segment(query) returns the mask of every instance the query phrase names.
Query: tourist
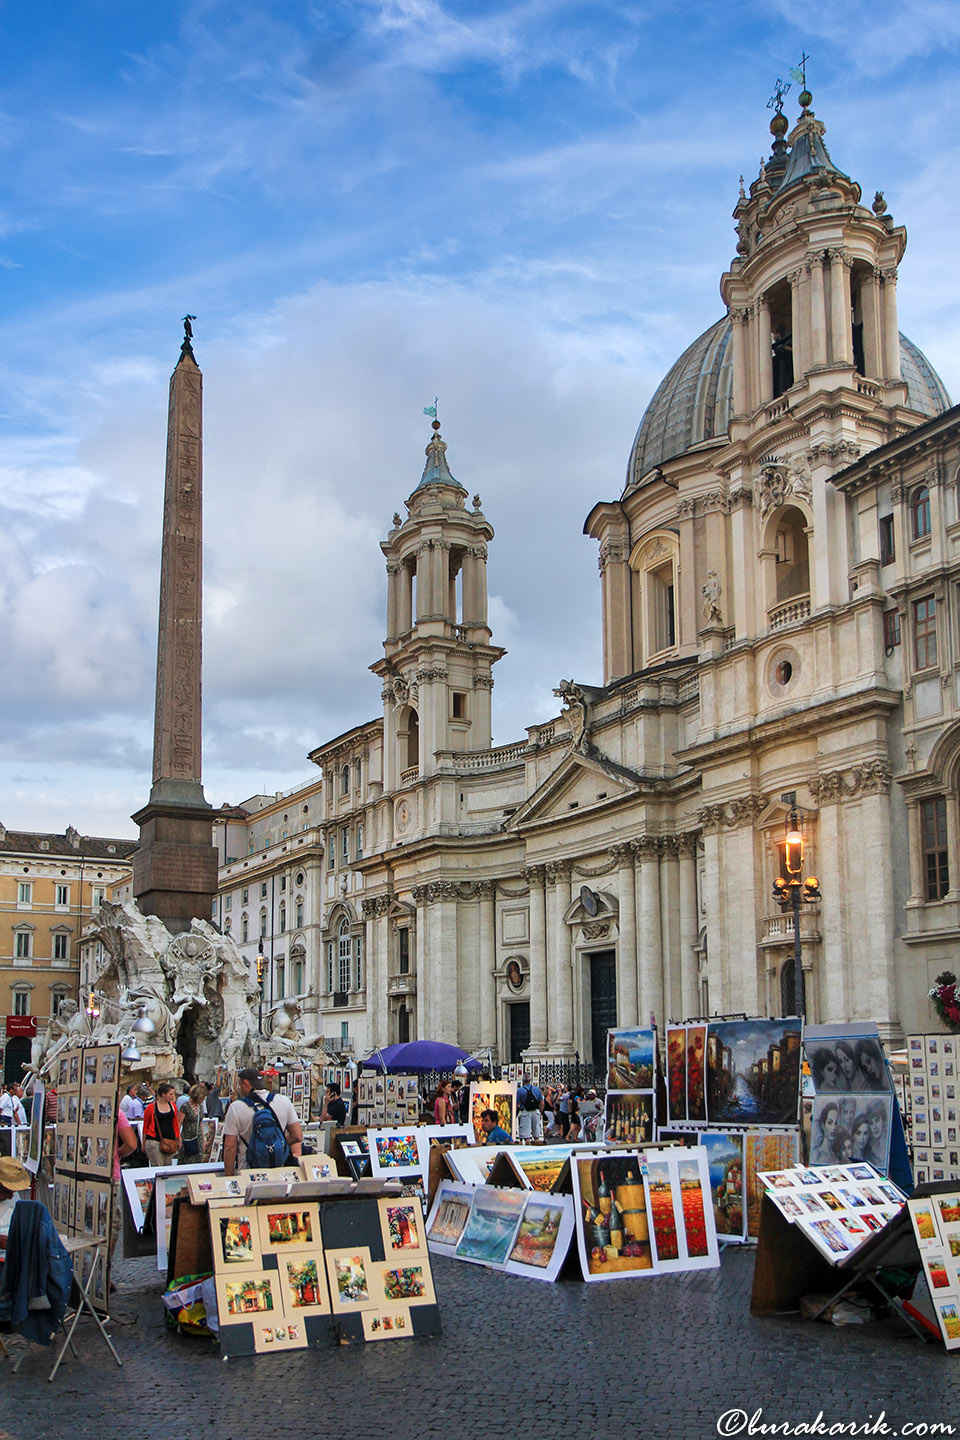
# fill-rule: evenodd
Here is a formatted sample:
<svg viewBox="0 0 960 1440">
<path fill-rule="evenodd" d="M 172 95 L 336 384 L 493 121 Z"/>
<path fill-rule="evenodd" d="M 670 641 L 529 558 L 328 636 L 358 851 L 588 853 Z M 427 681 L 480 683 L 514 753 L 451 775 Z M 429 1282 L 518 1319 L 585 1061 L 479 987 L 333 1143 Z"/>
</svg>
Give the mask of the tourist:
<svg viewBox="0 0 960 1440">
<path fill-rule="evenodd" d="M 570 1112 L 571 1094 L 569 1086 L 566 1082 L 562 1082 L 559 1093 L 557 1104 L 557 1116 L 560 1136 L 566 1140 L 570 1125 Z"/>
<path fill-rule="evenodd" d="M 225 1174 L 229 1176 L 246 1165 L 248 1144 L 252 1140 L 255 1115 L 258 1110 L 270 1109 L 286 1144 L 290 1160 L 295 1161 L 300 1159 L 302 1140 L 302 1125 L 290 1099 L 264 1088 L 261 1074 L 252 1067 L 245 1067 L 238 1074 L 239 1098 L 228 1107 L 224 1124 L 223 1160 Z M 333 1090 L 339 1095 L 339 1086 L 329 1085 L 328 1097 Z M 262 1162 L 258 1162 L 254 1168 L 259 1168 Z"/>
<path fill-rule="evenodd" d="M 531 1072 L 524 1070 L 522 1078 L 522 1083 L 517 1092 L 516 1102 L 517 1108 L 518 1134 L 520 1141 L 543 1141 L 543 1120 L 544 1098 L 540 1089 L 532 1080 Z"/>
<path fill-rule="evenodd" d="M 202 1104 L 206 1093 L 203 1085 L 195 1084 L 187 1093 L 187 1104 L 179 1110 L 180 1126 L 180 1144 L 179 1160 L 181 1164 L 195 1164 L 202 1161 L 202 1136 L 201 1132 Z"/>
<path fill-rule="evenodd" d="M 169 1082 L 161 1082 L 157 1087 L 155 1100 L 145 1106 L 143 1122 L 143 1145 L 150 1167 L 168 1167 L 176 1164 L 176 1157 L 180 1147 L 180 1117 L 175 1101 L 175 1087 Z"/>
<path fill-rule="evenodd" d="M 513 1142 L 510 1135 L 500 1124 L 497 1112 L 491 1109 L 481 1111 L 480 1120 L 480 1125 L 487 1143 L 492 1144 L 509 1144 Z"/>
<path fill-rule="evenodd" d="M 22 1086 L 16 1082 L 11 1082 L 5 1088 L 0 1098 L 0 1150 L 0 1154 L 15 1155 L 16 1149 L 14 1127 L 27 1125 L 27 1116 L 22 1101 Z"/>
<path fill-rule="evenodd" d="M 127 1087 L 124 1095 L 120 1102 L 120 1108 L 129 1121 L 143 1119 L 144 1106 L 138 1095 L 139 1085 L 132 1084 Z"/>
<path fill-rule="evenodd" d="M 331 1121 L 339 1128 L 343 1127 L 347 1120 L 347 1103 L 342 1099 L 341 1088 L 337 1082 L 331 1082 L 327 1087 L 319 1118 L 319 1122 Z"/>
<path fill-rule="evenodd" d="M 554 1135 L 555 1117 L 556 1089 L 548 1084 L 544 1092 L 544 1101 L 542 1113 L 543 1131 L 545 1136 Z"/>
<path fill-rule="evenodd" d="M 581 1123 L 581 1138 L 585 1140 L 594 1140 L 596 1136 L 596 1129 L 597 1117 L 603 1113 L 603 1104 L 598 1099 L 596 1089 L 592 1088 L 588 1090 L 585 1100 L 579 1103 L 579 1116 Z"/>
<path fill-rule="evenodd" d="M 137 1152 L 140 1147 L 138 1134 L 121 1109 L 117 1111 L 116 1144 L 114 1154 L 112 1177 L 113 1200 L 109 1238 L 109 1253 L 112 1258 L 119 1237 L 122 1231 L 121 1162 Z M 115 1287 L 111 1281 L 111 1289 Z"/>
<path fill-rule="evenodd" d="M 568 1107 L 568 1124 L 566 1139 L 571 1142 L 581 1138 L 580 1132 L 581 1128 L 580 1105 L 584 1098 L 582 1088 L 579 1086 L 569 1094 Z"/>
<path fill-rule="evenodd" d="M 433 1107 L 433 1123 L 438 1126 L 444 1126 L 456 1123 L 456 1114 L 453 1103 L 452 1094 L 452 1081 L 446 1080 L 439 1083 L 436 1090 Z"/>
<path fill-rule="evenodd" d="M 205 1118 L 220 1120 L 224 1119 L 224 1107 L 217 1085 L 207 1081 L 205 1085 L 206 1095 L 203 1104 L 203 1110 Z"/>
</svg>

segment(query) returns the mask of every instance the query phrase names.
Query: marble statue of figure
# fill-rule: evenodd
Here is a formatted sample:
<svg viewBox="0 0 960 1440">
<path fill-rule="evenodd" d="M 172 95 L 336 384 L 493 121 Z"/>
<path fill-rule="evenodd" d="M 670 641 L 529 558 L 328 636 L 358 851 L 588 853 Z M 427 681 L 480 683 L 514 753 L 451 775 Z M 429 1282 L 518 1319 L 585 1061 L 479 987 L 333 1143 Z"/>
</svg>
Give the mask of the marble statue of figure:
<svg viewBox="0 0 960 1440">
<path fill-rule="evenodd" d="M 703 598 L 703 617 L 706 624 L 723 624 L 720 602 L 722 590 L 716 571 L 708 570 L 706 582 L 701 588 L 701 594 Z"/>
</svg>

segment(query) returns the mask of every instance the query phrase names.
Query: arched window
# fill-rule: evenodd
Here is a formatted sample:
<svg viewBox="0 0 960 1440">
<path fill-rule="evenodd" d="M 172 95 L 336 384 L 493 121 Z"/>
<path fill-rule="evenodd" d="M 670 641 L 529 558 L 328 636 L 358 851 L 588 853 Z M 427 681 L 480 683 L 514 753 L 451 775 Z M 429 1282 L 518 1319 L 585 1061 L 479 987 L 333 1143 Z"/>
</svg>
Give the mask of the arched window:
<svg viewBox="0 0 960 1440">
<path fill-rule="evenodd" d="M 342 767 L 341 774 L 341 785 L 340 787 L 342 795 L 348 795 L 350 790 L 350 768 L 347 763 Z"/>
<path fill-rule="evenodd" d="M 406 748 L 405 760 L 403 768 L 407 769 L 419 766 L 419 722 L 417 712 L 411 709 L 407 713 Z"/>
<path fill-rule="evenodd" d="M 928 487 L 920 486 L 913 494 L 911 500 L 911 521 L 912 535 L 915 540 L 923 539 L 929 536 L 931 532 L 930 492 Z"/>
<path fill-rule="evenodd" d="M 787 507 L 780 516 L 775 533 L 774 544 L 776 559 L 776 599 L 778 604 L 801 595 L 808 595 L 810 588 L 808 542 L 806 532 L 806 520 L 802 512 L 794 507 Z"/>
<path fill-rule="evenodd" d="M 337 990 L 341 992 L 348 992 L 350 988 L 351 939 L 349 922 L 345 919 L 340 924 L 338 935 L 338 979 Z"/>
<path fill-rule="evenodd" d="M 678 618 L 679 547 L 676 535 L 670 531 L 662 531 L 646 537 L 635 546 L 629 562 L 637 577 L 634 583 L 634 598 L 636 621 L 635 630 L 640 640 L 641 653 L 634 657 L 637 669 L 664 658 L 677 650 L 679 643 Z"/>
</svg>

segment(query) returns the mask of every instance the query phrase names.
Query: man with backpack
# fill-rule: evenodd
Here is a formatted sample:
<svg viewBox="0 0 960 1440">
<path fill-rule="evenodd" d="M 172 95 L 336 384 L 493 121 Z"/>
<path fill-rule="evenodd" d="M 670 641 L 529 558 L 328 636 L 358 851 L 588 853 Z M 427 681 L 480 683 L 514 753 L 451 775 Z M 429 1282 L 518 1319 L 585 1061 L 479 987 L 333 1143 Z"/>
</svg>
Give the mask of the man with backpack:
<svg viewBox="0 0 960 1440">
<path fill-rule="evenodd" d="M 261 1074 L 255 1069 L 248 1066 L 239 1072 L 239 1098 L 231 1103 L 227 1110 L 224 1125 L 223 1159 L 225 1174 L 232 1175 L 239 1169 L 266 1169 L 282 1167 L 299 1159 L 301 1153 L 302 1127 L 294 1106 L 288 1098 L 263 1087 Z"/>
<path fill-rule="evenodd" d="M 517 1092 L 517 1107 L 518 1133 L 520 1141 L 541 1141 L 543 1137 L 542 1113 L 544 1105 L 544 1097 L 538 1086 L 534 1084 L 529 1071 L 524 1071 L 521 1085 Z"/>
</svg>

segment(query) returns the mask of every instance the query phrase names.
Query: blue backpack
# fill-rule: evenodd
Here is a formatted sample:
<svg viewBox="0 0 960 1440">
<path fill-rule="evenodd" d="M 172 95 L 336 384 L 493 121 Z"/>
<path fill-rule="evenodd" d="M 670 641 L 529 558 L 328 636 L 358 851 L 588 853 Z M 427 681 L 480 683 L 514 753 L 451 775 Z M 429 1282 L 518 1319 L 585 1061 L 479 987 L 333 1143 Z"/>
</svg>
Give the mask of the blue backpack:
<svg viewBox="0 0 960 1440">
<path fill-rule="evenodd" d="M 244 1097 L 245 1101 L 254 1111 L 250 1136 L 246 1145 L 245 1169 L 265 1169 L 283 1167 L 291 1159 L 291 1152 L 282 1126 L 272 1108 L 271 1102 L 275 1097 L 274 1092 L 268 1092 L 266 1102 L 261 1101 L 252 1096 Z"/>
</svg>

